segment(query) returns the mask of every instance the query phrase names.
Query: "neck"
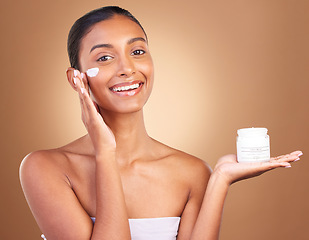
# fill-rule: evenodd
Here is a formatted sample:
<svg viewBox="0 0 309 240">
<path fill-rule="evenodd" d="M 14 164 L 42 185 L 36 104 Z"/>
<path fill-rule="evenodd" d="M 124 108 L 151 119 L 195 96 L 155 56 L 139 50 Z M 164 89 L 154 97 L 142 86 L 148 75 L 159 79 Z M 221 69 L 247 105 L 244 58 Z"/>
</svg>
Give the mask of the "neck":
<svg viewBox="0 0 309 240">
<path fill-rule="evenodd" d="M 100 110 L 101 114 L 105 122 L 110 128 L 114 134 L 116 141 L 117 148 L 116 149 L 116 153 L 117 161 L 121 162 L 124 164 L 128 164 L 136 159 L 140 158 L 144 155 L 145 149 L 147 149 L 146 145 L 150 143 L 151 139 L 148 135 L 145 127 L 143 115 L 143 111 L 142 110 L 132 113 L 119 113 L 111 112 L 101 109 Z"/>
</svg>

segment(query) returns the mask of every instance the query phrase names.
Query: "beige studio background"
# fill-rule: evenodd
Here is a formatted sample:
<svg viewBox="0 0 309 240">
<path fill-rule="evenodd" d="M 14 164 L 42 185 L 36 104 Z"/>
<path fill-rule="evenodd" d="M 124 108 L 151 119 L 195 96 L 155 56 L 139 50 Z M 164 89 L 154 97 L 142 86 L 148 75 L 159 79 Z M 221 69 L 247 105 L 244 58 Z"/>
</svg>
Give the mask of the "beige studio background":
<svg viewBox="0 0 309 240">
<path fill-rule="evenodd" d="M 300 149 L 305 153 L 301 161 L 294 164 L 291 169 L 280 169 L 257 178 L 238 183 L 232 187 L 227 198 L 222 227 L 221 239 L 226 240 L 248 239 L 253 240 L 267 239 L 296 240 L 308 239 L 309 192 L 308 185 L 309 156 L 308 137 L 309 129 L 308 90 L 309 36 L 308 32 L 309 14 L 309 1 L 295 0 L 238 0 L 144 1 L 140 0 L 100 1 L 65 0 L 61 1 L 30 0 L 25 1 L 2 1 L 0 6 L 1 16 L 1 94 L 1 182 L 1 212 L 0 239 L 22 239 L 29 240 L 40 239 L 40 232 L 25 201 L 18 179 L 18 167 L 23 157 L 29 152 L 63 145 L 86 133 L 81 121 L 78 98 L 67 83 L 65 73 L 68 63 L 66 49 L 66 38 L 70 27 L 77 18 L 90 10 L 105 5 L 119 5 L 130 10 L 142 23 L 150 39 L 150 46 L 156 69 L 155 85 L 152 96 L 145 108 L 146 125 L 150 135 L 167 144 L 202 158 L 213 167 L 220 156 L 229 153 L 235 153 L 236 130 L 243 127 L 262 126 L 269 128 L 272 156 Z"/>
</svg>

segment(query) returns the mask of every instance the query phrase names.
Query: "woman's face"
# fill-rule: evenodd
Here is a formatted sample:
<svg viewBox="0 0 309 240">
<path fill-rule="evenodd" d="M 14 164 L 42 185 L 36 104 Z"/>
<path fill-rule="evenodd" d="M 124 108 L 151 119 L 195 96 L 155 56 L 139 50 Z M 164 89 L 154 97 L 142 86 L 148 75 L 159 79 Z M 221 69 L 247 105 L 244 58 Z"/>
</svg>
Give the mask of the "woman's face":
<svg viewBox="0 0 309 240">
<path fill-rule="evenodd" d="M 116 15 L 110 19 L 99 22 L 92 27 L 90 32 L 85 35 L 81 42 L 79 57 L 81 72 L 86 72 L 88 69 L 97 67 L 99 71 L 95 77 L 88 77 L 88 81 L 93 99 L 101 109 L 116 112 L 128 113 L 140 110 L 146 102 L 151 92 L 153 83 L 153 65 L 145 34 L 138 24 L 124 16 Z"/>
</svg>

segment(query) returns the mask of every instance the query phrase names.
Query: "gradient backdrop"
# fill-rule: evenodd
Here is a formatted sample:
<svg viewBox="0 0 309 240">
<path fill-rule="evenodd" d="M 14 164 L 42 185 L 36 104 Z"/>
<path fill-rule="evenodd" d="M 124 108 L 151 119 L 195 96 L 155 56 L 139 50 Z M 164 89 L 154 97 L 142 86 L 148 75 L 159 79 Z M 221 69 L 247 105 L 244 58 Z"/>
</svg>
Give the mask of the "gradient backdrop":
<svg viewBox="0 0 309 240">
<path fill-rule="evenodd" d="M 145 108 L 145 119 L 149 134 L 167 144 L 202 158 L 213 167 L 221 155 L 236 152 L 235 145 L 236 129 L 244 127 L 259 126 L 268 127 L 271 140 L 271 152 L 273 156 L 300 149 L 304 152 L 302 161 L 295 163 L 291 169 L 280 169 L 251 180 L 238 183 L 232 187 L 227 198 L 222 227 L 221 240 L 249 239 L 254 240 L 302 240 L 309 239 L 308 219 L 309 211 L 309 173 L 309 145 L 309 116 L 308 103 L 309 73 L 308 69 L 309 57 L 309 0 L 230 0 L 150 1 L 135 0 L 110 1 L 58 0 L 51 1 L 39 0 L 23 1 L 2 1 L 0 5 L 1 45 L 1 156 L 0 177 L 1 196 L 0 201 L 1 210 L 0 239 L 20 239 L 31 240 L 40 239 L 40 232 L 25 201 L 18 179 L 19 164 L 26 154 L 34 150 L 52 148 L 63 145 L 86 133 L 81 121 L 78 97 L 68 84 L 65 75 L 68 64 L 66 49 L 66 41 L 69 28 L 78 17 L 92 9 L 106 5 L 119 5 L 130 10 L 142 23 L 150 39 L 150 46 L 156 69 L 153 94 Z"/>
</svg>

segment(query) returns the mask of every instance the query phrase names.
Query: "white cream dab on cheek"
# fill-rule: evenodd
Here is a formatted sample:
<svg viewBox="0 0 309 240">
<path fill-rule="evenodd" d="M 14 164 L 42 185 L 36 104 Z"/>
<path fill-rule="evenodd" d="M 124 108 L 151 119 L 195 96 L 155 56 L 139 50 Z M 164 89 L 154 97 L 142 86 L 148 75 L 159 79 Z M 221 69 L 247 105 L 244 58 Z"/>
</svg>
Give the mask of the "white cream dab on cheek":
<svg viewBox="0 0 309 240">
<path fill-rule="evenodd" d="M 93 77 L 97 76 L 98 72 L 99 72 L 99 68 L 95 67 L 96 68 L 91 68 L 86 71 L 88 77 Z"/>
</svg>

